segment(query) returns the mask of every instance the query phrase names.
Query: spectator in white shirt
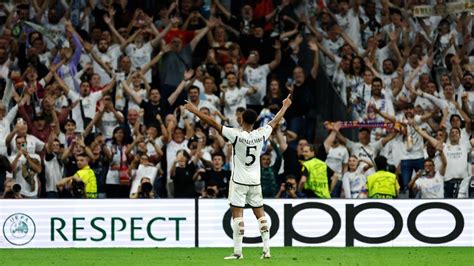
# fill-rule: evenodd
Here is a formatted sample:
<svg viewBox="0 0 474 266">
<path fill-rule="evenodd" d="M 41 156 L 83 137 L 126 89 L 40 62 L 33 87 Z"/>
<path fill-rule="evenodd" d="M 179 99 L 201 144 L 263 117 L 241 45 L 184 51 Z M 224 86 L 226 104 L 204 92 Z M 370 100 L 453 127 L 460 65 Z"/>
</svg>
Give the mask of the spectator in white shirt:
<svg viewBox="0 0 474 266">
<path fill-rule="evenodd" d="M 435 168 L 434 161 L 430 159 L 426 159 L 424 162 L 424 171 L 418 171 L 415 177 L 411 180 L 409 184 L 409 188 L 415 192 L 419 191 L 421 198 L 426 199 L 437 199 L 444 198 L 444 175 L 446 170 L 446 166 L 447 162 L 443 150 L 441 143 L 436 147 L 440 154 L 442 164 L 440 170 L 436 172 Z"/>
</svg>

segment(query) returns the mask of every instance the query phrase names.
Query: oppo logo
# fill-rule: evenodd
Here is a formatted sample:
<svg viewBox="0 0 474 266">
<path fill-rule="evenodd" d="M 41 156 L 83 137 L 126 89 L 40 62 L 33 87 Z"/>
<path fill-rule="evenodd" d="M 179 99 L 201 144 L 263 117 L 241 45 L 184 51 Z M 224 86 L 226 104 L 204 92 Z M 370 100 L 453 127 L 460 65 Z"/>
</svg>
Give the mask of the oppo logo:
<svg viewBox="0 0 474 266">
<path fill-rule="evenodd" d="M 388 242 L 397 238 L 400 234 L 403 228 L 404 224 L 402 216 L 398 210 L 391 205 L 379 202 L 370 202 L 357 205 L 351 204 L 345 204 L 345 211 L 346 216 L 345 225 L 345 237 L 346 247 L 354 246 L 354 240 L 370 244 L 379 244 Z M 296 205 L 285 204 L 283 217 L 284 223 L 284 246 L 292 246 L 293 240 L 308 244 L 318 244 L 330 241 L 337 236 L 340 231 L 342 225 L 341 218 L 338 213 L 334 208 L 327 204 L 316 202 L 309 202 Z M 406 221 L 406 225 L 410 234 L 416 239 L 422 242 L 430 244 L 443 244 L 454 240 L 461 235 L 464 228 L 464 218 L 461 212 L 455 207 L 449 204 L 438 202 L 431 202 L 419 205 L 411 210 Z M 390 232 L 383 236 L 379 237 L 371 237 L 363 235 L 358 231 L 354 223 L 355 219 L 360 212 L 370 209 L 379 209 L 384 211 L 391 215 L 394 220 L 394 225 Z M 319 209 L 328 213 L 332 220 L 333 226 L 328 232 L 320 236 L 306 236 L 302 235 L 296 231 L 293 225 L 293 219 L 299 212 L 308 209 Z M 455 224 L 454 228 L 449 234 L 439 237 L 433 237 L 421 234 L 416 225 L 416 221 L 418 216 L 425 211 L 431 209 L 445 210 L 450 213 L 455 219 Z M 278 215 L 274 209 L 265 204 L 264 209 L 271 220 L 270 237 L 274 236 L 280 228 L 280 220 Z M 231 213 L 229 209 L 224 215 L 223 220 L 223 228 L 228 237 L 232 239 L 232 229 L 230 225 Z M 243 242 L 250 244 L 261 242 L 261 237 L 244 237 Z"/>
</svg>

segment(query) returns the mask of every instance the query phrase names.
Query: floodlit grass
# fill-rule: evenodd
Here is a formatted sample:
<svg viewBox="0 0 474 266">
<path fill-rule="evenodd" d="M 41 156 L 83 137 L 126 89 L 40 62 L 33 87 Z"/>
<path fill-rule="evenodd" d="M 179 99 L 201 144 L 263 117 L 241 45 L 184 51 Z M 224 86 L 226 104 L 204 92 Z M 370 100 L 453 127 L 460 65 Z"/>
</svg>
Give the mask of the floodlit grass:
<svg viewBox="0 0 474 266">
<path fill-rule="evenodd" d="M 272 248 L 272 260 L 259 260 L 261 248 L 244 248 L 244 259 L 237 261 L 224 261 L 223 257 L 231 254 L 233 248 L 106 248 L 102 249 L 96 248 L 39 249 L 0 249 L 0 265 L 129 265 L 133 266 L 140 265 L 204 265 L 208 266 L 229 265 L 336 265 L 369 265 L 373 266 L 384 265 L 394 266 L 399 265 L 405 266 L 410 265 L 444 265 L 448 266 L 467 265 L 474 265 L 474 248 L 470 247 L 454 248 L 449 247 L 423 248 L 327 248 L 307 247 L 303 248 L 290 247 Z"/>
</svg>

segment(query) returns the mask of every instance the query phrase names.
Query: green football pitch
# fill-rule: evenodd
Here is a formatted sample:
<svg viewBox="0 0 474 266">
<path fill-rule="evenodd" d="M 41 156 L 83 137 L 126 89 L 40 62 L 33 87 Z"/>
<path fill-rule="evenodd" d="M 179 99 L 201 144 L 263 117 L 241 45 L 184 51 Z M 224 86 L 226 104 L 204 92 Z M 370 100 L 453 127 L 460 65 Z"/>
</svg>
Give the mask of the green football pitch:
<svg viewBox="0 0 474 266">
<path fill-rule="evenodd" d="M 0 249 L 0 265 L 111 265 L 204 265 L 208 266 L 229 265 L 342 265 L 400 265 L 404 266 L 411 265 L 444 265 L 448 266 L 463 265 L 474 265 L 474 248 L 470 247 L 462 248 L 441 247 L 431 248 L 322 248 L 308 247 L 304 248 L 288 247 L 272 248 L 272 260 L 259 260 L 261 248 L 244 248 L 244 259 L 237 261 L 224 261 L 223 257 L 228 255 L 232 252 L 232 248 L 115 248 L 39 249 Z"/>
</svg>

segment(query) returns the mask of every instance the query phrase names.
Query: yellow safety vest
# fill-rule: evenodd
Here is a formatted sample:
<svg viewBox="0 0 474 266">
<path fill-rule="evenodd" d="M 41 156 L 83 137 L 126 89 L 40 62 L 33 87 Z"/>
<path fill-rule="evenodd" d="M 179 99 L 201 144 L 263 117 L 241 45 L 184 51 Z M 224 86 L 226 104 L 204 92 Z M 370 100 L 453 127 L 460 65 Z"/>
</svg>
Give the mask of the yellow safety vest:
<svg viewBox="0 0 474 266">
<path fill-rule="evenodd" d="M 384 171 L 378 171 L 373 174 L 368 176 L 367 181 L 368 194 L 369 198 L 395 198 L 400 188 L 396 175 L 390 172 Z"/>
<path fill-rule="evenodd" d="M 304 185 L 304 189 L 312 190 L 319 198 L 331 198 L 329 190 L 327 172 L 327 167 L 326 163 L 316 158 L 313 158 L 304 162 L 303 165 L 307 170 L 309 174 L 306 181 Z"/>
<path fill-rule="evenodd" d="M 87 198 L 97 198 L 97 182 L 95 174 L 92 169 L 88 166 L 87 166 L 75 172 L 77 176 L 79 176 L 84 183 L 85 185 L 85 190 Z"/>
</svg>

